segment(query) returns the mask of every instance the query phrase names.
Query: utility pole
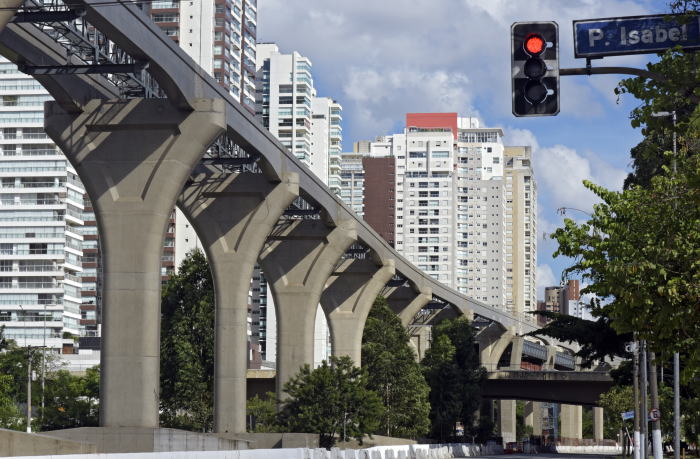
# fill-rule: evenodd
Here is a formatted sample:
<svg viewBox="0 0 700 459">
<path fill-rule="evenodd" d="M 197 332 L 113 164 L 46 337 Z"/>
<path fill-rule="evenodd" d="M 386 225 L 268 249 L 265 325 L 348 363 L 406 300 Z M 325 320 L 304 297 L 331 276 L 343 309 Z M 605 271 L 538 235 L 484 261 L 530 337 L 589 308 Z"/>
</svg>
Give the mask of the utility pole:
<svg viewBox="0 0 700 459">
<path fill-rule="evenodd" d="M 659 400 L 655 353 L 653 352 L 649 352 L 649 380 L 652 409 L 657 413 L 659 409 Z M 663 459 L 661 427 L 660 419 L 656 419 L 652 421 L 652 433 L 653 451 L 654 459 Z"/>
<path fill-rule="evenodd" d="M 642 339 L 640 352 L 641 358 L 641 379 L 640 383 L 641 387 L 641 402 L 642 406 L 641 413 L 641 419 L 642 423 L 641 428 L 641 443 L 642 459 L 646 459 L 648 455 L 647 447 L 648 443 L 648 397 L 647 388 L 648 380 L 646 348 L 646 341 Z"/>
<path fill-rule="evenodd" d="M 634 402 L 634 459 L 641 459 L 640 448 L 641 443 L 640 426 L 640 407 L 639 384 L 639 363 L 638 359 L 639 351 L 639 342 L 635 340 L 633 344 L 634 347 L 633 352 L 633 373 L 634 371 L 633 380 Z M 636 339 L 636 332 L 635 337 Z"/>
<path fill-rule="evenodd" d="M 673 357 L 674 361 L 674 447 L 674 459 L 680 459 L 680 412 L 679 389 L 679 353 L 675 352 Z"/>
<path fill-rule="evenodd" d="M 31 346 L 27 347 L 28 354 L 27 377 L 27 410 L 26 414 L 27 420 L 26 432 L 31 434 L 31 413 L 32 409 L 31 398 L 31 389 L 32 377 L 31 379 L 32 371 L 32 361 Z"/>
</svg>

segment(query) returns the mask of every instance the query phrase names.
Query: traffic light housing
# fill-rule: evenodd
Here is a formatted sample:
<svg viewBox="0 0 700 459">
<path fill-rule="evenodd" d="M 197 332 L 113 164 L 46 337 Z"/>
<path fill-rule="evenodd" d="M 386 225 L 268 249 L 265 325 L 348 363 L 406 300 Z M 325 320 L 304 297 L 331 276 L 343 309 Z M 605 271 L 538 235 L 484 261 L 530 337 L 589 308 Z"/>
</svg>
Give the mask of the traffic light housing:
<svg viewBox="0 0 700 459">
<path fill-rule="evenodd" d="M 512 100 L 512 110 L 515 117 L 538 116 L 551 116 L 559 114 L 559 63 L 558 26 L 556 22 L 549 21 L 545 22 L 515 22 L 511 27 Z"/>
</svg>

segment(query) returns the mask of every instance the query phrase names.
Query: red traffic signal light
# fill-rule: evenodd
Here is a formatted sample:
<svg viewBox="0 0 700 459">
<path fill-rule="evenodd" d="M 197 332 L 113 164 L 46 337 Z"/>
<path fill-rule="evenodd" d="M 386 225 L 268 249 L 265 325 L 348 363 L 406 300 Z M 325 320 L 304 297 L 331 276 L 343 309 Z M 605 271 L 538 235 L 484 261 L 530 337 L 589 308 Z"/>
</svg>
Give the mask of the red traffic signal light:
<svg viewBox="0 0 700 459">
<path fill-rule="evenodd" d="M 526 52 L 531 55 L 535 56 L 540 54 L 544 51 L 546 47 L 546 43 L 544 39 L 538 34 L 531 34 L 526 37 L 524 43 L 524 47 Z"/>
<path fill-rule="evenodd" d="M 518 22 L 513 24 L 511 28 L 511 74 L 513 114 L 517 116 L 539 116 L 556 115 L 559 111 L 559 73 L 558 50 L 558 27 L 555 21 L 539 21 L 537 22 Z"/>
</svg>

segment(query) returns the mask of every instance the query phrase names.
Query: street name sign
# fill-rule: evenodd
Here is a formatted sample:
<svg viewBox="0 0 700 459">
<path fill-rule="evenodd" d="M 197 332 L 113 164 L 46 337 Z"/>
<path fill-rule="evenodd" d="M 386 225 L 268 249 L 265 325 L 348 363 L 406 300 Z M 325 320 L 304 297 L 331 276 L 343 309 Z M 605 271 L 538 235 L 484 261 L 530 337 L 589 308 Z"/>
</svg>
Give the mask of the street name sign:
<svg viewBox="0 0 700 459">
<path fill-rule="evenodd" d="M 622 412 L 621 414 L 622 420 L 626 420 L 633 419 L 634 417 L 634 411 L 629 411 L 625 412 Z"/>
<path fill-rule="evenodd" d="M 650 15 L 613 18 L 578 20 L 573 21 L 575 57 L 580 58 L 598 58 L 608 56 L 661 52 L 678 45 L 685 49 L 700 49 L 700 16 L 695 17 L 681 21 L 681 17 L 676 15 Z"/>
</svg>

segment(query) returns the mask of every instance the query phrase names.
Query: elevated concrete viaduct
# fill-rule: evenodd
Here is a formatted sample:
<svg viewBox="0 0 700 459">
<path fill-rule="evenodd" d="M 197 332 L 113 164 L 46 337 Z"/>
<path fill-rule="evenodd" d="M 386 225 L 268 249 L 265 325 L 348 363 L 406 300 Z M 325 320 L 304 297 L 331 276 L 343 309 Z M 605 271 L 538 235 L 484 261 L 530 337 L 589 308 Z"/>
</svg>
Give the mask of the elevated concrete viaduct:
<svg viewBox="0 0 700 459">
<path fill-rule="evenodd" d="M 0 13 L 0 54 L 27 69 L 36 65 L 57 67 L 35 76 L 56 100 L 46 105 L 46 130 L 75 166 L 92 200 L 101 237 L 104 266 L 101 425 L 107 427 L 158 428 L 160 256 L 168 218 L 176 203 L 188 216 L 203 243 L 212 267 L 216 291 L 216 391 L 214 407 L 217 433 L 239 432 L 245 430 L 245 299 L 254 263 L 259 262 L 265 271 L 278 311 L 278 390 L 302 364 L 313 363 L 313 327 L 317 304 L 321 304 L 332 328 L 334 353 L 352 356 L 359 364 L 362 329 L 375 294 L 386 290 L 390 304 L 405 325 L 431 301 L 446 305 L 469 317 L 477 316 L 494 322 L 493 339 L 481 352 L 482 357 L 497 364 L 512 338 L 537 329 L 530 317 L 521 317 L 491 307 L 456 292 L 431 278 L 408 262 L 339 199 L 144 14 L 134 3 L 109 0 L 65 0 L 66 7 L 85 9 L 80 29 L 73 23 L 11 23 L 9 9 Z M 248 161 L 250 169 L 230 170 L 204 167 L 203 156 L 219 140 L 236 147 L 227 153 L 229 158 Z M 106 62 L 130 68 L 123 73 L 81 74 L 65 70 L 67 63 L 88 63 L 97 67 Z M 295 197 L 318 212 L 318 218 L 285 218 L 285 211 Z M 100 47 L 85 52 L 73 46 L 91 40 L 87 30 L 100 34 Z M 363 247 L 364 257 L 352 256 L 354 246 Z M 20 1 L 4 0 L 3 6 L 20 6 Z M 507 332 L 496 339 L 496 329 Z"/>
</svg>

